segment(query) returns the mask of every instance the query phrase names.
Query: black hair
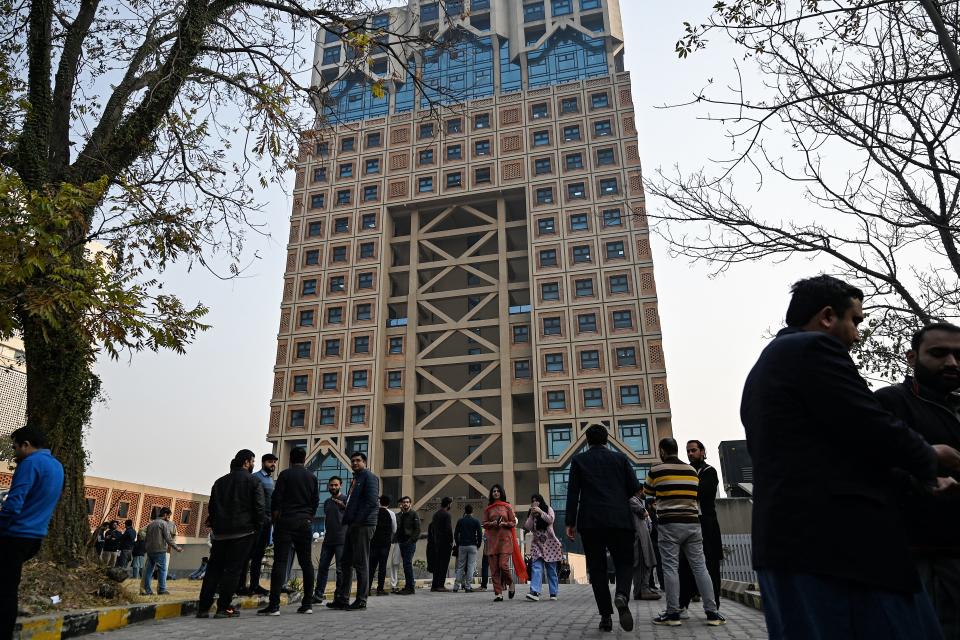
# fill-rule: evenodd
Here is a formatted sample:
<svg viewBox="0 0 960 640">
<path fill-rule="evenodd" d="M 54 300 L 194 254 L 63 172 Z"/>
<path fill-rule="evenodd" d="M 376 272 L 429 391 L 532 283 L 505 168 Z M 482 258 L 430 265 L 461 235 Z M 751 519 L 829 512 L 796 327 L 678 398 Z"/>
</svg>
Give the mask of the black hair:
<svg viewBox="0 0 960 640">
<path fill-rule="evenodd" d="M 172 510 L 168 507 L 163 507 L 159 510 L 158 514 L 160 518 L 166 515 L 170 515 L 172 514 Z"/>
<path fill-rule="evenodd" d="M 230 464 L 230 469 L 235 469 L 240 467 L 248 461 L 255 459 L 255 455 L 253 451 L 247 449 L 243 449 L 237 452 Z"/>
<path fill-rule="evenodd" d="M 10 435 L 11 438 L 18 446 L 28 442 L 35 448 L 44 448 L 46 444 L 45 438 L 42 432 L 37 428 L 28 424 L 21 427 L 13 431 Z"/>
<path fill-rule="evenodd" d="M 301 447 L 295 447 L 290 451 L 289 458 L 291 464 L 301 464 L 305 462 L 307 453 L 305 448 Z"/>
<path fill-rule="evenodd" d="M 391 497 L 388 495 L 381 495 L 379 499 L 379 504 L 383 507 L 388 507 L 391 503 Z"/>
<path fill-rule="evenodd" d="M 453 501 L 453 499 L 449 497 L 444 497 L 441 501 L 441 508 L 445 508 L 451 505 Z"/>
<path fill-rule="evenodd" d="M 862 302 L 864 298 L 862 290 L 834 277 L 826 275 L 821 275 L 795 282 L 791 287 L 792 296 L 786 314 L 786 324 L 790 327 L 801 327 L 808 323 L 816 314 L 826 307 L 831 307 L 838 316 L 843 316 L 852 305 L 851 300 L 856 299 Z"/>
<path fill-rule="evenodd" d="M 677 455 L 678 451 L 678 443 L 674 438 L 670 437 L 665 437 L 659 441 L 659 447 L 665 454 L 670 455 Z"/>
<path fill-rule="evenodd" d="M 493 493 L 494 489 L 498 489 L 500 493 L 499 501 L 508 502 L 507 497 L 505 491 L 502 486 L 498 484 L 494 484 L 490 489 L 488 500 L 488 504 L 492 504 L 495 500 L 493 497 Z"/>
<path fill-rule="evenodd" d="M 924 326 L 915 332 L 911 338 L 911 351 L 918 352 L 923 341 L 924 336 L 929 332 L 934 331 L 941 331 L 951 333 L 960 333 L 960 327 L 951 323 L 941 322 L 934 322 Z"/>
<path fill-rule="evenodd" d="M 405 495 L 400 498 L 399 502 L 401 502 L 405 500 L 410 500 L 412 503 L 412 498 L 409 496 Z"/>
<path fill-rule="evenodd" d="M 350 458 L 351 460 L 355 457 L 360 457 L 366 464 L 367 460 L 367 457 L 365 453 L 361 451 L 357 450 L 350 454 Z"/>
<path fill-rule="evenodd" d="M 536 500 L 539 504 L 539 508 L 546 513 L 550 508 L 549 504 L 541 494 L 534 494 L 531 498 L 531 504 Z M 550 526 L 539 514 L 535 518 L 535 529 L 542 531 L 544 531 Z"/>
<path fill-rule="evenodd" d="M 467 514 L 471 514 L 473 513 L 473 509 L 472 505 L 468 504 L 464 506 L 464 513 Z"/>
<path fill-rule="evenodd" d="M 706 459 L 706 449 L 704 445 L 701 441 L 694 439 L 692 440 L 688 440 L 687 445 L 688 446 L 692 443 L 696 444 L 700 450 L 704 452 L 704 459 Z"/>
<path fill-rule="evenodd" d="M 262 462 L 271 461 L 277 461 L 278 457 L 272 453 L 267 453 L 262 455 L 261 460 Z"/>
<path fill-rule="evenodd" d="M 337 480 L 342 486 L 343 482 L 342 478 L 336 475 L 335 475 L 331 477 L 327 480 L 328 486 L 331 481 L 336 480 Z"/>
<path fill-rule="evenodd" d="M 126 528 L 132 528 L 134 525 L 133 521 L 130 519 L 126 519 L 128 520 L 125 520 L 124 524 Z"/>
<path fill-rule="evenodd" d="M 608 431 L 603 425 L 595 424 L 586 429 L 586 439 L 589 446 L 607 445 L 608 440 Z"/>
</svg>

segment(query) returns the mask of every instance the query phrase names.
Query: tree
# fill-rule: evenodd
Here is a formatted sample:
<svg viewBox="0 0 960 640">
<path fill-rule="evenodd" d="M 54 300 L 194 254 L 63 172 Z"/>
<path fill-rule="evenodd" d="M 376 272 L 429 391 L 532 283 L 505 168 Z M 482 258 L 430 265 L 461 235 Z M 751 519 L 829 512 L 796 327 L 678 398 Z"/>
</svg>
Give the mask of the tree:
<svg viewBox="0 0 960 640">
<path fill-rule="evenodd" d="M 204 326 L 204 305 L 189 305 L 163 289 L 162 272 L 178 259 L 213 270 L 226 260 L 225 278 L 242 272 L 244 235 L 260 231 L 258 189 L 282 178 L 296 157 L 301 131 L 313 127 L 322 135 L 323 121 L 314 121 L 301 105 L 323 103 L 326 88 L 345 77 L 308 76 L 313 33 L 335 32 L 350 52 L 343 74 L 365 76 L 377 98 L 404 81 L 420 83 L 407 69 L 419 47 L 439 44 L 410 25 L 367 26 L 366 18 L 382 8 L 366 0 L 315 0 L 310 7 L 295 0 L 137 0 L 109 5 L 97 0 L 36 0 L 0 4 L 0 225 L 0 338 L 18 331 L 24 339 L 28 374 L 27 419 L 42 429 L 67 472 L 64 493 L 53 519 L 47 553 L 59 562 L 79 562 L 88 533 L 83 488 L 85 461 L 83 434 L 101 383 L 89 368 L 100 349 L 116 357 L 123 351 L 170 349 L 181 353 Z M 369 57 L 385 51 L 395 62 L 392 77 L 371 75 Z"/>
<path fill-rule="evenodd" d="M 958 3 L 938 3 L 932 0 L 853 0 L 830 2 L 815 0 L 737 0 L 717 3 L 708 22 L 697 26 L 689 24 L 676 49 L 681 58 L 705 48 L 714 34 L 728 39 L 744 52 L 744 64 L 759 72 L 759 86 L 750 86 L 738 63 L 739 82 L 726 96 L 710 85 L 685 104 L 720 109 L 706 117 L 720 125 L 733 143 L 734 156 L 695 172 L 659 170 L 646 186 L 664 205 L 650 216 L 674 253 L 709 263 L 719 272 L 741 262 L 788 259 L 797 256 L 827 259 L 831 271 L 864 287 L 871 313 L 858 356 L 867 370 L 888 377 L 903 369 L 901 354 L 912 329 L 936 319 L 955 320 L 960 314 L 960 248 L 957 235 L 960 212 L 960 167 L 956 142 L 960 129 L 960 72 Z M 817 209 L 815 215 L 787 220 L 756 212 L 742 192 L 745 181 L 755 184 L 772 178 L 794 182 Z M 774 141 L 786 142 L 787 153 L 772 152 Z"/>
</svg>

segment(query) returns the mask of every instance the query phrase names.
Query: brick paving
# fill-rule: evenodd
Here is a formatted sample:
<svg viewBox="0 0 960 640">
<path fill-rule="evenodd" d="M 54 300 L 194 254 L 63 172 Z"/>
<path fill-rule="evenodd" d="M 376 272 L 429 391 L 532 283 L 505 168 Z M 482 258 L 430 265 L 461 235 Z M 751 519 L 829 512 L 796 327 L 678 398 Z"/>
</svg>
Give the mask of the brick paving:
<svg viewBox="0 0 960 640">
<path fill-rule="evenodd" d="M 691 612 L 691 618 L 679 627 L 659 627 L 649 622 L 663 607 L 663 601 L 631 601 L 636 625 L 632 633 L 622 632 L 614 620 L 615 633 L 601 633 L 597 628 L 599 620 L 590 587 L 586 585 L 561 585 L 559 602 L 531 602 L 524 599 L 522 585 L 515 599 L 494 604 L 492 591 L 471 593 L 433 593 L 419 588 L 415 596 L 370 597 L 366 612 L 345 612 L 316 607 L 313 615 L 297 615 L 295 606 L 282 608 L 280 617 L 257 617 L 254 610 L 244 609 L 240 618 L 228 620 L 180 618 L 138 624 L 120 630 L 96 635 L 111 640 L 170 640 L 182 638 L 201 638 L 205 640 L 229 640 L 276 637 L 345 640 L 372 638 L 392 640 L 417 640 L 425 638 L 452 640 L 503 640 L 507 638 L 600 638 L 633 637 L 663 639 L 743 639 L 767 637 L 761 612 L 730 601 L 722 602 L 722 610 L 729 622 L 723 627 L 707 627 L 701 608 Z"/>
</svg>

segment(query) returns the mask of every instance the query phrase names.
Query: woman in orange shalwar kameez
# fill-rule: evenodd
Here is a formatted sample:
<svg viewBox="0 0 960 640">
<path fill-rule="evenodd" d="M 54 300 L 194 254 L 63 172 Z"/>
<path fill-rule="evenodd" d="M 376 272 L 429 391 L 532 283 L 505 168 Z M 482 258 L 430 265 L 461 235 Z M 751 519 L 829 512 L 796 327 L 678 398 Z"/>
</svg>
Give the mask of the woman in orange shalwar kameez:
<svg viewBox="0 0 960 640">
<path fill-rule="evenodd" d="M 487 556 L 495 593 L 494 602 L 503 601 L 503 587 L 508 587 L 509 597 L 514 598 L 515 588 L 510 570 L 510 559 L 519 557 L 520 561 L 513 560 L 520 581 L 526 581 L 525 569 L 516 534 L 517 517 L 512 507 L 507 501 L 507 497 L 501 485 L 494 485 L 490 490 L 488 506 L 484 509 L 484 520 L 482 525 L 487 535 L 485 550 Z"/>
</svg>

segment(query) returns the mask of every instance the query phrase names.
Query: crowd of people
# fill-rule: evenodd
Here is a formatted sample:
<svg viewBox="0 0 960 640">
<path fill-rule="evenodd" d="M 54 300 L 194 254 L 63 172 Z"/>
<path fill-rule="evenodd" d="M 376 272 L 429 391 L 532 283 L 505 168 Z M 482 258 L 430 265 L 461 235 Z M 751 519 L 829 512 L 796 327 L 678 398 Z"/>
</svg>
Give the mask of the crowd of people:
<svg viewBox="0 0 960 640">
<path fill-rule="evenodd" d="M 960 326 L 931 322 L 912 334 L 906 358 L 913 373 L 902 382 L 872 392 L 850 356 L 864 318 L 862 291 L 835 278 L 820 276 L 794 283 L 784 329 L 766 346 L 746 380 L 740 410 L 754 467 L 753 550 L 768 633 L 773 638 L 960 640 Z M 289 453 L 289 466 L 274 479 L 278 458 L 268 453 L 254 474 L 255 454 L 246 448 L 234 455 L 229 472 L 214 483 L 209 500 L 210 554 L 194 577 L 202 580 L 197 617 L 236 618 L 235 593 L 258 593 L 269 598 L 257 615 L 278 616 L 294 556 L 301 569 L 303 594 L 296 613 L 311 614 L 314 606 L 362 612 L 370 595 L 415 594 L 414 557 L 423 526 L 409 496 L 402 496 L 396 513 L 361 451 L 351 453 L 349 486 L 339 477 L 330 478 L 322 505 L 317 478 L 305 465 L 306 451 L 297 447 Z M 612 631 L 614 613 L 625 632 L 634 628 L 629 598 L 660 599 L 665 591 L 666 608 L 652 623 L 676 627 L 690 618 L 689 605 L 698 593 L 708 626 L 727 622 L 719 610 L 720 531 L 714 502 L 719 481 L 701 440 L 687 441 L 685 463 L 673 437 L 658 441 L 659 458 L 641 484 L 627 456 L 608 445 L 608 429 L 595 423 L 585 430 L 587 449 L 571 458 L 564 515 L 567 539 L 581 541 L 602 631 Z M 490 577 L 496 602 L 515 597 L 517 585 L 530 581 L 526 600 L 559 599 L 565 551 L 557 533 L 557 513 L 542 494 L 530 496 L 527 513 L 518 515 L 503 486 L 496 484 L 479 518 L 468 504 L 454 525 L 451 498 L 443 498 L 427 529 L 427 568 L 433 575 L 431 592 L 444 592 L 451 559 L 456 556 L 452 591 L 472 592 L 479 556 L 483 591 Z M 13 636 L 22 564 L 38 552 L 63 486 L 63 471 L 38 430 L 27 425 L 11 434 L 17 467 L 0 513 L 0 640 Z M 155 568 L 163 594 L 169 552 L 178 551 L 169 509 L 164 509 L 138 534 L 131 523 L 105 522 L 90 539 L 96 560 L 109 568 L 129 568 L 149 595 Z M 312 564 L 313 520 L 322 507 L 325 532 L 316 572 Z M 269 590 L 259 584 L 264 555 L 272 540 L 274 553 Z M 327 602 L 326 591 L 331 564 L 337 568 L 334 596 Z M 526 557 L 519 541 L 529 535 Z"/>
</svg>

